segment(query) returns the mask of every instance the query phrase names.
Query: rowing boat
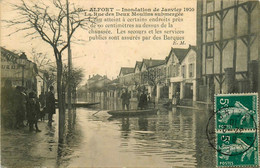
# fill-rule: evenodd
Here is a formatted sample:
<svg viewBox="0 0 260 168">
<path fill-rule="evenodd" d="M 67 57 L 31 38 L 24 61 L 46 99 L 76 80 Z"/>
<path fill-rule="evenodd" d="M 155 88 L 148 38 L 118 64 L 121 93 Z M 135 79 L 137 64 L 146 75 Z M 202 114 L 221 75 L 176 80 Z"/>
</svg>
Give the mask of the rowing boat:
<svg viewBox="0 0 260 168">
<path fill-rule="evenodd" d="M 109 114 L 113 116 L 133 116 L 140 115 L 155 114 L 157 111 L 157 109 L 148 109 L 142 110 L 135 109 L 131 110 L 113 110 L 106 112 Z"/>
<path fill-rule="evenodd" d="M 100 104 L 100 102 L 78 102 L 76 103 L 71 103 L 71 106 L 74 107 L 79 108 L 77 107 L 87 108 L 91 107 L 95 105 Z M 58 103 L 56 101 L 55 105 L 57 109 L 58 107 Z M 67 102 L 66 105 L 65 103 L 66 107 L 68 106 Z"/>
</svg>

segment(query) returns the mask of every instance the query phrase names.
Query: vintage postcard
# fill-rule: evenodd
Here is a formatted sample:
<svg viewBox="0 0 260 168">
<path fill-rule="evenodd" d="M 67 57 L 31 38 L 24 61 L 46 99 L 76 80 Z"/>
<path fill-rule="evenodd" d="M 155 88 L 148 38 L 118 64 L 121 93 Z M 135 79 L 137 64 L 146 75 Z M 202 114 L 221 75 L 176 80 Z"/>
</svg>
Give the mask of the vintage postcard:
<svg viewBox="0 0 260 168">
<path fill-rule="evenodd" d="M 259 25 L 259 1 L 251 0 L 123 0 L 0 0 L 0 7 L 1 96 L 1 167 L 48 167 L 107 167 L 112 168 L 128 167 L 132 168 L 155 167 L 197 167 L 201 168 L 230 167 L 259 167 Z"/>
</svg>

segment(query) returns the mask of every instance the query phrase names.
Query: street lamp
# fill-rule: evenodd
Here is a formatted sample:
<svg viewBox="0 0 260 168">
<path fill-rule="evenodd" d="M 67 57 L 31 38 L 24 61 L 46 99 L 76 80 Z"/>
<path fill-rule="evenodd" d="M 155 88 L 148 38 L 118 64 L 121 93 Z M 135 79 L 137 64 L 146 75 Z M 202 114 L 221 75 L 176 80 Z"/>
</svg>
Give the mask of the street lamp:
<svg viewBox="0 0 260 168">
<path fill-rule="evenodd" d="M 18 65 L 22 67 L 22 85 L 24 88 L 24 71 L 27 61 L 27 57 L 24 52 L 20 55 L 20 57 L 18 61 Z"/>
</svg>

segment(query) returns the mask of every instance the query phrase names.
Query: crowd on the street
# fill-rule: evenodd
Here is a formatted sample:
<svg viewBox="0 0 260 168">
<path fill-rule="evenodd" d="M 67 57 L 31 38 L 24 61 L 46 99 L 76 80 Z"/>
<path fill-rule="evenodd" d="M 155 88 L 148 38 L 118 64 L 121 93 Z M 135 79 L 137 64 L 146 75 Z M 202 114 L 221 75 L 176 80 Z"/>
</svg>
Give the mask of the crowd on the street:
<svg viewBox="0 0 260 168">
<path fill-rule="evenodd" d="M 44 93 L 42 91 L 38 98 L 35 90 L 26 88 L 22 86 L 17 86 L 13 88 L 12 83 L 10 80 L 6 80 L 4 85 L 1 89 L 1 104 L 2 118 L 2 127 L 7 128 L 17 129 L 29 126 L 29 131 L 32 132 L 32 131 L 41 132 L 37 124 L 39 120 L 43 121 L 47 113 L 50 125 L 52 121 L 53 123 L 52 116 L 55 112 L 55 106 L 54 89 L 52 85 L 49 89 L 51 91 Z"/>
<path fill-rule="evenodd" d="M 147 90 L 143 89 L 142 88 L 141 93 L 139 91 L 137 95 L 138 105 L 137 109 L 139 109 L 143 110 L 148 108 L 148 102 L 152 101 L 151 100 L 151 98 L 150 94 L 148 94 Z M 125 110 L 125 106 L 128 111 L 129 109 L 129 108 L 131 96 L 127 89 L 123 89 L 123 92 L 121 96 L 122 102 L 122 106 L 123 110 Z"/>
</svg>

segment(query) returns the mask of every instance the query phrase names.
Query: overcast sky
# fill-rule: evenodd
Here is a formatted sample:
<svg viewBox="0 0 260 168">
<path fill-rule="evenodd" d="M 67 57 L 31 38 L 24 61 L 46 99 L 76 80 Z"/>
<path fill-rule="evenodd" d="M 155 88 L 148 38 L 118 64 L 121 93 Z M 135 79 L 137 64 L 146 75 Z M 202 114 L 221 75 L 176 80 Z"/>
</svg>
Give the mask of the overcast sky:
<svg viewBox="0 0 260 168">
<path fill-rule="evenodd" d="M 144 58 L 163 59 L 168 55 L 172 45 L 172 41 L 161 40 L 159 41 L 146 41 L 142 42 L 138 41 L 95 41 L 85 42 L 81 45 L 76 44 L 72 44 L 72 48 L 73 66 L 84 68 L 85 80 L 91 75 L 95 74 L 106 75 L 110 78 L 116 78 L 119 73 L 121 67 L 134 67 L 136 61 L 140 61 Z M 23 33 L 17 33 L 11 36 L 6 36 L 12 31 L 16 29 L 14 27 L 8 28 L 3 27 L 4 23 L 1 26 L 1 46 L 4 46 L 7 50 L 25 51 L 29 58 L 33 47 L 39 52 L 47 53 L 50 58 L 54 60 L 52 49 L 48 44 L 39 39 L 35 39 L 25 38 Z M 196 8 L 196 1 L 192 0 L 174 1 L 175 0 L 167 1 L 153 1 L 149 0 L 135 1 L 115 1 L 109 0 L 105 1 L 97 0 L 93 1 L 81 0 L 74 0 L 76 4 L 84 8 L 95 7 L 113 7 L 117 8 L 144 7 L 182 7 L 187 6 Z M 195 23 L 196 19 L 196 15 L 187 15 L 182 24 L 177 26 L 181 26 L 186 33 L 185 36 L 186 44 L 196 45 L 196 27 Z M 1 0 L 1 19 L 6 20 L 18 17 L 20 15 L 12 10 L 7 2 L 18 3 L 20 0 Z M 88 40 L 88 33 L 84 30 L 79 30 L 76 35 Z M 179 46 L 173 46 L 176 47 L 181 47 Z M 181 46 L 185 47 L 189 46 Z"/>
</svg>

